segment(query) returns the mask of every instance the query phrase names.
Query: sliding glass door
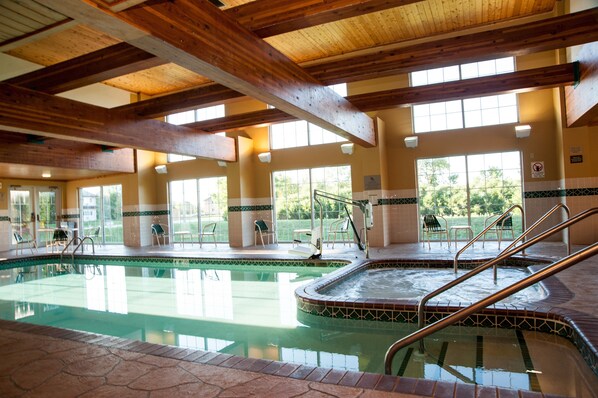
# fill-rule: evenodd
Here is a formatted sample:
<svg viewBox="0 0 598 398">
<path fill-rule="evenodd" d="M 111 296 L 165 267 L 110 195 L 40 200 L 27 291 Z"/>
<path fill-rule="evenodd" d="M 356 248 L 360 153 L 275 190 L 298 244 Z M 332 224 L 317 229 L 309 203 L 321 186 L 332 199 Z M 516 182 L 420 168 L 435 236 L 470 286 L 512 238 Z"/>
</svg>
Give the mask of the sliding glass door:
<svg viewBox="0 0 598 398">
<path fill-rule="evenodd" d="M 470 225 L 476 235 L 484 229 L 484 222 L 487 217 L 502 213 L 515 204 L 522 205 L 522 184 L 520 151 L 493 153 L 439 158 L 417 159 L 418 185 L 418 202 L 420 215 L 431 214 L 441 215 L 447 220 L 449 227 L 455 225 Z M 521 217 L 517 214 L 513 219 L 515 233 L 521 232 Z"/>
<path fill-rule="evenodd" d="M 81 215 L 82 231 L 85 236 L 93 236 L 94 240 L 99 239 L 97 243 L 106 244 L 123 244 L 122 196 L 122 185 L 112 185 L 110 186 L 101 186 L 81 188 L 79 194 L 79 199 Z"/>
<path fill-rule="evenodd" d="M 11 187 L 10 194 L 10 217 L 12 224 L 12 231 L 16 232 L 26 239 L 36 239 L 39 245 L 44 245 L 49 235 L 59 223 L 57 219 L 60 199 L 60 191 L 55 187 Z M 12 244 L 16 243 L 13 233 L 12 240 Z"/>
</svg>

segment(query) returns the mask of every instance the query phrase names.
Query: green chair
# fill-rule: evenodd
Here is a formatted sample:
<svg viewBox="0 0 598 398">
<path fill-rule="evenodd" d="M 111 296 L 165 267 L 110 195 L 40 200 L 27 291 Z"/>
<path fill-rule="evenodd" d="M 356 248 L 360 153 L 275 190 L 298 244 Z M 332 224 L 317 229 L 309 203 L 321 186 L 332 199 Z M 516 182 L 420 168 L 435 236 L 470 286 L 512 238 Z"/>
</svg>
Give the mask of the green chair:
<svg viewBox="0 0 598 398">
<path fill-rule="evenodd" d="M 422 227 L 424 236 L 424 241 L 422 241 L 422 244 L 425 244 L 425 240 L 427 240 L 429 249 L 431 249 L 430 242 L 430 235 L 436 235 L 440 237 L 440 243 L 442 246 L 442 236 L 445 235 L 447 243 L 447 247 L 450 248 L 450 242 L 448 224 L 445 218 L 441 216 L 433 215 L 424 215 L 423 220 Z M 442 220 L 442 225 L 439 220 L 440 219 Z"/>
<path fill-rule="evenodd" d="M 262 245 L 265 246 L 264 241 L 265 236 L 268 244 L 273 243 L 278 244 L 276 232 L 273 225 L 271 221 L 267 220 L 254 220 L 255 227 L 254 234 L 254 245 L 257 245 L 257 236 L 259 235 Z"/>
<path fill-rule="evenodd" d="M 494 226 L 487 231 L 484 235 L 483 240 L 483 248 L 485 243 L 487 234 L 492 233 L 496 235 L 498 242 L 498 248 L 500 251 L 501 242 L 503 238 L 505 231 L 510 232 L 512 240 L 514 238 L 514 234 L 512 217 L 512 213 L 508 213 L 499 219 Z M 485 219 L 484 225 L 484 229 L 485 229 L 492 224 L 493 220 L 498 215 L 494 215 Z"/>
<path fill-rule="evenodd" d="M 154 246 L 154 237 L 159 247 L 160 245 L 161 247 L 160 239 L 162 239 L 162 245 L 166 245 L 166 240 L 168 237 L 170 243 L 169 235 L 168 233 L 162 225 L 158 223 L 156 223 L 151 225 L 152 239 L 152 246 Z"/>
</svg>

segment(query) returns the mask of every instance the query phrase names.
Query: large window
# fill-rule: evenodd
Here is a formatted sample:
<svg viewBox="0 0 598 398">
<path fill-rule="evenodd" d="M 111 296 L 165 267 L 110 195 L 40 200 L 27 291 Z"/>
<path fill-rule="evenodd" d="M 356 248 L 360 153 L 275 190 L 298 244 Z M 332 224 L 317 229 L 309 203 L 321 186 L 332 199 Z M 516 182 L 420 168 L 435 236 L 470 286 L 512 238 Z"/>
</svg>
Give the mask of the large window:
<svg viewBox="0 0 598 398">
<path fill-rule="evenodd" d="M 420 215 L 429 214 L 438 214 L 446 218 L 450 226 L 455 225 L 471 225 L 476 235 L 484 229 L 484 220 L 489 216 L 502 213 L 512 205 L 517 204 L 522 205 L 521 161 L 519 152 L 504 152 L 485 154 L 427 159 L 418 159 L 417 163 L 419 198 L 419 209 Z M 521 232 L 521 217 L 513 217 L 515 231 Z"/>
<path fill-rule="evenodd" d="M 166 116 L 166 122 L 177 125 L 179 125 L 217 118 L 225 116 L 225 108 L 224 104 L 214 106 L 201 108 L 177 113 Z M 176 154 L 168 154 L 168 162 L 176 162 L 194 159 L 196 157 Z"/>
<path fill-rule="evenodd" d="M 350 199 L 352 198 L 351 174 L 350 166 L 332 167 L 279 171 L 273 173 L 275 196 L 276 224 L 279 242 L 292 241 L 293 237 L 293 231 L 297 229 L 310 229 L 319 225 L 319 221 L 314 226 L 312 220 L 319 217 L 319 208 L 314 209 L 313 196 L 313 189 L 320 190 Z M 347 216 L 344 206 L 336 202 L 328 201 L 323 201 L 324 234 L 332 221 Z M 346 208 L 351 214 L 352 208 Z"/>
<path fill-rule="evenodd" d="M 82 227 L 84 235 L 94 236 L 95 243 L 98 243 L 96 239 L 100 239 L 100 243 L 107 244 L 123 244 L 122 196 L 122 185 L 113 185 L 111 186 L 101 186 L 81 188 L 79 194 L 79 202 L 80 206 Z M 99 229 L 99 233 L 95 232 Z"/>
<path fill-rule="evenodd" d="M 501 124 L 518 122 L 518 111 L 516 94 L 503 94 L 467 99 L 416 105 L 412 107 L 414 132 L 418 133 Z M 513 56 L 499 59 L 421 71 L 411 73 L 411 86 L 417 86 L 426 85 L 513 72 L 515 68 Z"/>
<path fill-rule="evenodd" d="M 336 134 L 311 123 L 303 120 L 270 125 L 270 131 L 271 149 L 279 149 L 331 143 L 346 141 L 346 139 Z M 347 96 L 347 87 L 345 83 L 329 86 L 333 91 L 342 96 Z"/>
<path fill-rule="evenodd" d="M 170 209 L 172 221 L 173 232 L 188 231 L 196 236 L 206 224 L 217 223 L 215 232 L 217 242 L 228 242 L 228 213 L 227 182 L 226 177 L 207 178 L 176 181 L 170 182 Z M 176 241 L 181 235 L 174 235 Z"/>
</svg>

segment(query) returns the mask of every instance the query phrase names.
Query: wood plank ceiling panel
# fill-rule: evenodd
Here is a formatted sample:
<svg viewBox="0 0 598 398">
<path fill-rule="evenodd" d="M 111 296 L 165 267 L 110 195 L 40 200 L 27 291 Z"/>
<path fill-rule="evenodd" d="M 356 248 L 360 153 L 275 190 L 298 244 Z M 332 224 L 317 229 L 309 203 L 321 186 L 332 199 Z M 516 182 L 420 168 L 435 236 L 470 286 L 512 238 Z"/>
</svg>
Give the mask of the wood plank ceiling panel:
<svg viewBox="0 0 598 398">
<path fill-rule="evenodd" d="M 469 6 L 468 0 L 428 0 L 428 1 L 411 4 L 366 15 L 351 18 L 283 34 L 266 39 L 266 41 L 297 63 L 301 63 L 338 55 L 367 48 L 453 32 L 458 30 L 476 27 L 482 24 L 501 21 L 501 15 L 494 10 L 501 5 L 501 0 L 488 0 L 474 2 L 481 3 L 481 8 L 472 8 L 477 11 L 477 17 L 461 18 L 464 3 Z M 555 0 L 546 1 L 538 0 L 522 0 L 526 5 L 519 10 L 515 9 L 505 19 L 518 18 L 553 11 Z M 382 35 L 372 34 L 372 31 L 386 32 Z M 356 26 L 363 27 L 357 30 Z"/>
</svg>

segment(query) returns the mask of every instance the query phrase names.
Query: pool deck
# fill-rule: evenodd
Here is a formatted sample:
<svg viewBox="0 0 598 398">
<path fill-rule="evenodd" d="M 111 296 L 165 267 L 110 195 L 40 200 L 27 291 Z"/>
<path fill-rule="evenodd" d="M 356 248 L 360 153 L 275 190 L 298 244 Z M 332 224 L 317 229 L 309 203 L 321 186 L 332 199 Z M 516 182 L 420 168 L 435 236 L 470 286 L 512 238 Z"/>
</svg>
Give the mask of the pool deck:
<svg viewBox="0 0 598 398">
<path fill-rule="evenodd" d="M 261 359 L 248 359 L 227 355 L 153 344 L 94 334 L 0 320 L 0 397 L 109 397 L 172 397 L 187 396 L 210 397 L 478 397 L 550 397 L 544 394 L 454 383 L 316 368 Z M 542 310 L 566 318 L 589 343 L 594 353 L 598 344 L 598 255 L 554 276 L 564 291 L 541 301 Z M 224 245 L 176 245 L 172 246 L 135 248 L 120 246 L 97 247 L 96 254 L 103 255 L 230 258 L 297 258 L 287 254 L 288 245 L 234 249 Z M 396 244 L 383 248 L 371 248 L 370 259 L 453 259 L 457 251 L 453 245 L 450 250 L 436 242 L 430 250 L 420 244 Z M 530 256 L 557 259 L 566 255 L 566 246 L 558 243 L 544 243 L 527 250 Z M 364 254 L 355 248 L 337 244 L 334 250 L 324 248 L 323 259 L 364 259 Z M 495 242 L 490 242 L 484 250 L 478 243 L 459 258 L 465 259 L 495 256 L 498 252 Z M 17 257 L 14 251 L 0 252 L 0 261 Z M 38 255 L 46 255 L 45 249 L 40 249 Z M 535 306 L 529 311 L 536 311 L 539 307 Z"/>
</svg>

